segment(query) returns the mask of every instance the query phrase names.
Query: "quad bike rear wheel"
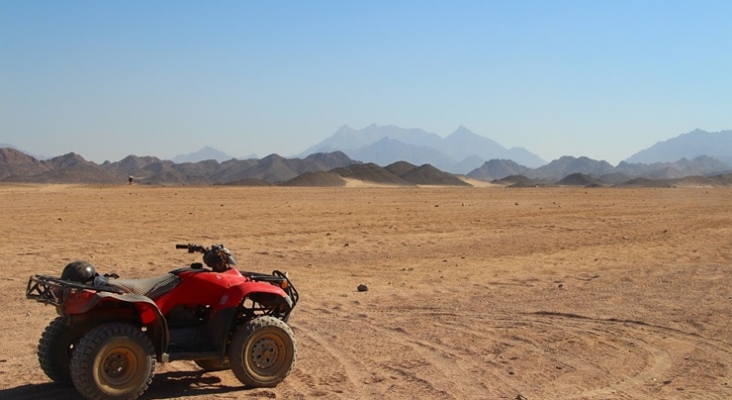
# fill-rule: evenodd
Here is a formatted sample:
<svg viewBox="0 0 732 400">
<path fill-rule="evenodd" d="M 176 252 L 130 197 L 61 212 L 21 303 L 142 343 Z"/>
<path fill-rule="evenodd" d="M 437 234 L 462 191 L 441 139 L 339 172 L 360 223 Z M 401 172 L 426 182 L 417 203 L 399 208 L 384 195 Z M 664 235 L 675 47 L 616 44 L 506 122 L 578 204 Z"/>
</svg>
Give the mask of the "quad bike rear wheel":
<svg viewBox="0 0 732 400">
<path fill-rule="evenodd" d="M 46 327 L 39 341 L 38 348 L 38 358 L 41 368 L 48 377 L 55 382 L 61 385 L 69 387 L 73 386 L 69 365 L 72 355 L 81 335 L 80 333 L 73 330 L 64 317 L 57 317 Z"/>
<path fill-rule="evenodd" d="M 130 400 L 138 398 L 147 388 L 151 382 L 155 365 L 155 351 L 152 343 L 145 333 L 138 327 L 125 323 L 109 323 L 97 327 L 90 331 L 80 340 L 72 357 L 70 368 L 71 374 L 75 387 L 85 398 L 98 400 L 111 399 L 123 399 Z"/>
<path fill-rule="evenodd" d="M 198 360 L 194 361 L 199 367 L 208 372 L 213 372 L 227 370 L 231 368 L 228 357 L 223 362 L 218 360 Z"/>
<path fill-rule="evenodd" d="M 232 370 L 237 378 L 245 385 L 251 387 L 274 387 L 284 380 L 291 372 L 297 355 L 297 351 L 294 336 L 289 326 L 282 321 L 273 317 L 264 316 L 253 319 L 241 326 L 235 334 L 231 343 L 229 357 Z"/>
</svg>

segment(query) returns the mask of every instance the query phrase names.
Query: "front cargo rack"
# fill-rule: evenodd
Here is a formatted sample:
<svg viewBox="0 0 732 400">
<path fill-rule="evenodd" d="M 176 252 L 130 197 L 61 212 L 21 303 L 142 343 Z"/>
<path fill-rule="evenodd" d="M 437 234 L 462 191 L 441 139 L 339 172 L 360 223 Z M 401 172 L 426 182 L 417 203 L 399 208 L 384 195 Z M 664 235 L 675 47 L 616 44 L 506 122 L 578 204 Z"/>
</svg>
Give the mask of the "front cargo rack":
<svg viewBox="0 0 732 400">
<path fill-rule="evenodd" d="M 263 282 L 267 282 L 275 286 L 281 287 L 290 298 L 292 302 L 292 306 L 293 310 L 299 299 L 299 294 L 287 275 L 279 270 L 274 270 L 272 274 L 268 274 L 255 272 L 238 271 L 243 275 L 254 281 Z M 284 286 L 282 282 L 286 282 Z"/>
</svg>

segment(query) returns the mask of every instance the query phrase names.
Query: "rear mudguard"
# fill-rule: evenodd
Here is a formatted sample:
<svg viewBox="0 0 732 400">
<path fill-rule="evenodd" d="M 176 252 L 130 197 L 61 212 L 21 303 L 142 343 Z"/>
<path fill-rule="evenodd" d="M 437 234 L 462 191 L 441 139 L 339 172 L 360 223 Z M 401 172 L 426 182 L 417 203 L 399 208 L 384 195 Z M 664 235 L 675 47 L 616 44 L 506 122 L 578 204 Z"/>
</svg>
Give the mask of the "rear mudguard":
<svg viewBox="0 0 732 400">
<path fill-rule="evenodd" d="M 155 346 L 157 358 L 160 360 L 167 347 L 169 338 L 167 322 L 157 306 L 151 299 L 143 295 L 131 294 L 118 294 L 107 292 L 83 292 L 78 295 L 68 298 L 63 308 L 63 314 L 67 315 L 72 326 L 80 325 L 89 328 L 105 323 L 129 321 L 138 324 L 143 328 Z"/>
</svg>

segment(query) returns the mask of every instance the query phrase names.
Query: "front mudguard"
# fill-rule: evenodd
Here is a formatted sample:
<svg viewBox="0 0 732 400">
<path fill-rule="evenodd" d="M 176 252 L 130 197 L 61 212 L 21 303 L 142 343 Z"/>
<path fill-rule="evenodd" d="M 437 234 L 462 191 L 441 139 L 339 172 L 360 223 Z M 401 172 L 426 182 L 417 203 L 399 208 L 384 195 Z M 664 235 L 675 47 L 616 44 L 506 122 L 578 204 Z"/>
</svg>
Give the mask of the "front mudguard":
<svg viewBox="0 0 732 400">
<path fill-rule="evenodd" d="M 215 319 L 213 336 L 212 342 L 219 351 L 221 360 L 228 356 L 228 344 L 239 326 L 251 319 L 262 315 L 255 315 L 253 310 L 248 309 L 247 302 L 255 301 L 261 303 L 267 303 L 284 307 L 287 311 L 280 318 L 286 323 L 290 313 L 294 307 L 294 303 L 288 294 L 279 287 L 273 285 L 256 282 L 247 282 L 231 288 L 221 300 L 212 319 Z"/>
<path fill-rule="evenodd" d="M 235 307 L 240 307 L 246 298 L 254 296 L 263 296 L 270 297 L 279 301 L 284 301 L 291 310 L 294 306 L 293 301 L 287 293 L 282 288 L 267 283 L 253 282 L 249 281 L 230 288 L 228 292 L 222 297 L 219 306 L 220 308 Z"/>
<path fill-rule="evenodd" d="M 162 360 L 162 355 L 167 348 L 169 337 L 167 322 L 157 306 L 151 299 L 143 295 L 131 294 L 119 294 L 107 292 L 85 292 L 77 296 L 69 297 L 59 311 L 68 317 L 72 327 L 80 326 L 87 330 L 102 324 L 112 322 L 129 322 L 140 326 L 150 338 L 154 345 L 158 360 Z"/>
</svg>

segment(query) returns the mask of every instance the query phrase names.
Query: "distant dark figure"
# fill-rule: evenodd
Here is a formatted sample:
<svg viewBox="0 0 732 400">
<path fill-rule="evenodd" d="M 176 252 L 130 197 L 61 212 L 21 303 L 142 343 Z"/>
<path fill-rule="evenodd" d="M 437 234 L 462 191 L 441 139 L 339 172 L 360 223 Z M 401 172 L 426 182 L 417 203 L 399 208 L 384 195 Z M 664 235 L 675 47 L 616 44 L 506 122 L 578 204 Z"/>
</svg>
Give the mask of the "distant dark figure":
<svg viewBox="0 0 732 400">
<path fill-rule="evenodd" d="M 131 176 L 130 175 L 128 179 L 129 185 L 132 185 L 133 183 L 134 178 Z"/>
</svg>

